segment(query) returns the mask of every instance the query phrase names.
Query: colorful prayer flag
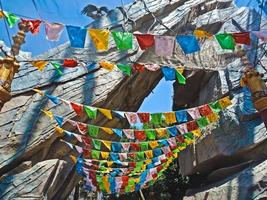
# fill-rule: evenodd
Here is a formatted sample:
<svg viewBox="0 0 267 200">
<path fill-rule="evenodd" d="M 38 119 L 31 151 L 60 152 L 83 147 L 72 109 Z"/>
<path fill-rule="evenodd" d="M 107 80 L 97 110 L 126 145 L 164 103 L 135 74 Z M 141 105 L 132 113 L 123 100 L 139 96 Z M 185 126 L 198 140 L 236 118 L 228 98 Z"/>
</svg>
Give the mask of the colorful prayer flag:
<svg viewBox="0 0 267 200">
<path fill-rule="evenodd" d="M 114 69 L 115 65 L 114 63 L 104 61 L 100 61 L 102 62 L 99 62 L 100 67 L 101 67 L 109 71 L 112 71 Z"/>
<path fill-rule="evenodd" d="M 88 106 L 85 106 L 84 104 L 84 109 L 87 114 L 88 118 L 92 119 L 96 119 L 97 115 L 97 108 L 92 107 Z"/>
<path fill-rule="evenodd" d="M 52 41 L 58 41 L 61 35 L 64 30 L 64 25 L 62 24 L 57 23 L 53 23 L 45 22 L 46 39 Z"/>
<path fill-rule="evenodd" d="M 65 67 L 72 68 L 78 66 L 79 62 L 78 64 L 77 60 L 73 59 L 64 59 L 62 66 Z"/>
<path fill-rule="evenodd" d="M 117 67 L 123 72 L 129 76 L 131 75 L 131 70 L 132 70 L 131 66 L 127 65 L 119 64 L 117 64 Z"/>
<path fill-rule="evenodd" d="M 92 125 L 88 125 L 88 132 L 91 137 L 97 137 L 99 133 L 99 127 L 97 126 Z"/>
<path fill-rule="evenodd" d="M 136 124 L 137 122 L 137 114 L 135 113 L 129 112 L 125 112 L 125 115 L 127 119 L 130 124 Z"/>
<path fill-rule="evenodd" d="M 154 46 L 155 43 L 154 36 L 149 34 L 134 34 L 134 35 L 136 38 L 141 49 L 141 50 L 145 50 L 153 46 Z"/>
<path fill-rule="evenodd" d="M 178 83 L 185 85 L 186 83 L 186 79 L 179 70 L 180 69 L 176 69 L 176 77 L 178 81 Z"/>
<path fill-rule="evenodd" d="M 166 67 L 168 66 L 163 66 L 161 69 L 163 74 L 166 81 L 171 81 L 175 80 L 176 74 L 175 76 L 176 72 L 174 68 Z"/>
<path fill-rule="evenodd" d="M 215 36 L 222 49 L 229 49 L 234 50 L 235 48 L 235 42 L 233 37 L 232 34 L 226 33 L 222 34 L 216 34 Z"/>
<path fill-rule="evenodd" d="M 168 56 L 172 56 L 174 50 L 175 38 L 171 36 L 156 36 L 154 37 L 155 41 L 155 54 L 158 56 L 163 56 L 167 57 Z"/>
<path fill-rule="evenodd" d="M 33 61 L 31 64 L 35 67 L 40 71 L 41 71 L 50 63 L 48 61 L 44 61 L 40 60 L 41 61 Z"/>
<path fill-rule="evenodd" d="M 71 26 L 67 25 L 66 27 L 70 41 L 71 45 L 71 47 L 78 48 L 84 48 L 85 42 L 87 31 L 88 30 L 82 27 Z"/>
<path fill-rule="evenodd" d="M 187 117 L 187 113 L 186 110 L 179 110 L 181 111 L 176 111 L 175 114 L 176 114 L 176 118 L 179 123 L 186 122 L 188 121 Z"/>
<path fill-rule="evenodd" d="M 197 38 L 201 39 L 205 38 L 203 39 L 211 39 L 212 37 L 212 35 L 206 31 L 202 30 L 194 30 L 194 33 L 193 33 Z"/>
<path fill-rule="evenodd" d="M 184 52 L 185 54 L 189 54 L 194 53 L 198 51 L 200 51 L 200 47 L 197 39 L 196 36 L 192 35 L 178 35 L 176 38 L 177 41 Z"/>
<path fill-rule="evenodd" d="M 112 119 L 112 115 L 110 110 L 105 109 L 101 108 L 98 108 L 98 109 L 103 115 L 109 119 Z"/>
<path fill-rule="evenodd" d="M 112 35 L 118 49 L 122 51 L 126 51 L 130 49 L 132 49 L 133 45 L 133 35 L 132 33 L 124 32 L 112 32 Z"/>
<path fill-rule="evenodd" d="M 101 51 L 106 51 L 108 50 L 109 42 L 109 36 L 110 32 L 108 30 L 96 29 L 89 29 L 88 32 L 89 30 L 89 34 L 91 37 L 93 42 L 94 42 L 96 49 L 96 50 Z"/>
<path fill-rule="evenodd" d="M 138 116 L 141 123 L 148 123 L 150 120 L 150 113 L 137 113 Z"/>
<path fill-rule="evenodd" d="M 178 122 L 176 121 L 176 117 L 174 112 L 169 112 L 167 113 L 163 113 L 164 117 L 165 117 L 165 121 L 168 125 L 171 124 Z"/>
<path fill-rule="evenodd" d="M 36 34 L 39 33 L 41 23 L 43 22 L 39 20 L 37 20 L 21 19 L 24 24 L 25 22 L 28 26 L 28 27 L 32 34 Z"/>
<path fill-rule="evenodd" d="M 4 14 L 6 18 L 8 24 L 11 29 L 15 24 L 15 23 L 19 21 L 20 18 L 13 14 L 5 11 L 3 11 Z"/>
<path fill-rule="evenodd" d="M 240 44 L 250 45 L 251 43 L 250 32 L 244 32 L 240 33 L 233 33 L 233 36 L 235 43 Z"/>
</svg>

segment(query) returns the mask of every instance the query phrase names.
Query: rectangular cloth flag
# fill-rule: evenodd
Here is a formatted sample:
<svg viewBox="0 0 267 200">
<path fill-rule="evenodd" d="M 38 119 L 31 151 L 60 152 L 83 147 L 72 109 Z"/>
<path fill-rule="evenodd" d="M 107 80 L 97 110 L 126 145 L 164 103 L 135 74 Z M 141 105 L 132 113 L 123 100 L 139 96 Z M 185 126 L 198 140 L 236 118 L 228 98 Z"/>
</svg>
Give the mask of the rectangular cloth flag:
<svg viewBox="0 0 267 200">
<path fill-rule="evenodd" d="M 130 49 L 132 49 L 133 45 L 133 35 L 132 33 L 124 32 L 112 32 L 112 35 L 118 49 L 122 51 L 126 51 Z"/>
<path fill-rule="evenodd" d="M 153 46 L 154 46 L 155 43 L 154 36 L 150 34 L 134 34 L 134 35 L 136 38 L 141 49 L 141 50 L 145 50 Z"/>
<path fill-rule="evenodd" d="M 94 44 L 95 44 L 96 50 L 101 51 L 107 51 L 109 47 L 109 38 L 110 32 L 108 30 L 96 29 L 90 29 L 88 30 L 90 37 L 91 37 Z"/>
<path fill-rule="evenodd" d="M 88 30 L 82 27 L 70 26 L 69 25 L 67 26 L 66 27 L 70 41 L 71 45 L 71 47 L 78 48 L 84 48 L 85 42 L 87 31 Z"/>
<path fill-rule="evenodd" d="M 31 20 L 21 19 L 24 24 L 25 22 L 28 26 L 28 27 L 32 34 L 36 34 L 39 33 L 40 29 L 40 24 L 41 26 L 42 21 L 38 20 Z"/>
<path fill-rule="evenodd" d="M 158 125 L 162 124 L 162 113 L 154 113 L 152 114 L 151 115 L 151 121 L 154 125 Z"/>
<path fill-rule="evenodd" d="M 194 33 L 193 33 L 197 38 L 202 39 L 211 39 L 212 37 L 212 35 L 206 31 L 200 30 L 194 30 Z"/>
<path fill-rule="evenodd" d="M 177 111 L 175 112 L 177 121 L 180 123 L 187 122 L 188 121 L 187 117 L 187 113 L 186 110 L 179 110 L 181 111 Z"/>
<path fill-rule="evenodd" d="M 13 14 L 5 11 L 3 11 L 4 14 L 6 18 L 8 24 L 11 29 L 15 24 L 15 23 L 19 21 L 20 18 Z"/>
<path fill-rule="evenodd" d="M 232 34 L 226 33 L 222 34 L 216 34 L 215 36 L 222 49 L 228 49 L 232 50 L 235 49 L 235 42 Z"/>
<path fill-rule="evenodd" d="M 233 36 L 235 43 L 249 45 L 251 44 L 250 32 L 243 32 L 241 33 L 233 33 Z"/>
<path fill-rule="evenodd" d="M 155 54 L 158 56 L 172 56 L 174 50 L 175 38 L 176 37 L 168 36 L 155 36 Z"/>
<path fill-rule="evenodd" d="M 166 67 L 168 66 L 163 66 L 161 69 L 163 74 L 166 81 L 171 81 L 175 80 L 176 76 L 176 70 L 174 68 Z"/>
<path fill-rule="evenodd" d="M 141 123 L 148 123 L 150 120 L 150 113 L 137 113 L 138 116 Z"/>
<path fill-rule="evenodd" d="M 53 23 L 45 22 L 46 39 L 52 41 L 57 41 L 59 40 L 61 35 L 64 30 L 64 25 L 62 24 L 57 23 Z"/>
<path fill-rule="evenodd" d="M 132 66 L 120 64 L 117 64 L 117 67 L 123 72 L 129 76 L 131 75 L 132 68 L 130 67 Z"/>
<path fill-rule="evenodd" d="M 196 36 L 192 35 L 178 35 L 176 38 L 177 41 L 181 47 L 185 54 L 189 54 L 194 53 L 198 51 L 200 51 L 200 47 L 197 39 Z"/>
</svg>

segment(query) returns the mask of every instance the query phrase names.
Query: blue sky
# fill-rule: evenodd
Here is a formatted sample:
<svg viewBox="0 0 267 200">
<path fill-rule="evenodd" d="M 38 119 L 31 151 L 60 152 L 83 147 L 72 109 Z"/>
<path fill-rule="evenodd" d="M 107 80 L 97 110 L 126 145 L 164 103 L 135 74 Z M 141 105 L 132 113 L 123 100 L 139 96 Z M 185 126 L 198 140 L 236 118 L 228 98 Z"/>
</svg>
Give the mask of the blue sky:
<svg viewBox="0 0 267 200">
<path fill-rule="evenodd" d="M 106 6 L 111 9 L 117 6 L 121 6 L 121 0 L 35 0 L 38 10 L 35 9 L 34 5 L 32 0 L 2 0 L 3 9 L 12 13 L 13 13 L 32 18 L 36 18 L 49 21 L 50 22 L 59 22 L 65 24 L 80 26 L 84 26 L 90 23 L 91 20 L 87 17 L 79 13 L 86 5 L 90 4 L 94 4 L 100 6 Z M 172 111 L 172 98 L 173 94 L 172 81 L 167 82 L 162 79 L 158 85 L 153 91 L 145 100 L 140 108 L 140 111 L 155 112 Z M 26 39 L 26 43 L 23 45 L 22 49 L 23 51 L 32 52 L 33 56 L 43 53 L 49 49 L 64 43 L 69 40 L 65 30 L 63 33 L 61 38 L 59 42 L 51 42 L 46 40 L 45 37 L 44 27 L 42 26 L 40 33 L 37 35 L 32 35 L 29 33 Z M 0 40 L 3 40 L 9 46 L 10 46 L 7 33 L 5 29 L 4 22 L 3 20 L 0 20 Z M 17 31 L 17 27 L 7 29 L 12 37 Z M 124 4 L 132 2 L 132 0 L 123 0 Z"/>
</svg>

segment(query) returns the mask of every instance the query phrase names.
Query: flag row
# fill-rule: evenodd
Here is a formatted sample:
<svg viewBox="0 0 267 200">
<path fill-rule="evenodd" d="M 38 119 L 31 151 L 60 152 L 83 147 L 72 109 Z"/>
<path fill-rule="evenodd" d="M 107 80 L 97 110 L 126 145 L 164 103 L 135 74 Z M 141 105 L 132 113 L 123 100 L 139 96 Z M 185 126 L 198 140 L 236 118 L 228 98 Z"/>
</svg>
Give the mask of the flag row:
<svg viewBox="0 0 267 200">
<path fill-rule="evenodd" d="M 45 95 L 50 101 L 57 105 L 63 103 L 67 105 L 75 112 L 77 116 L 82 117 L 86 116 L 90 119 L 96 119 L 100 113 L 108 119 L 112 120 L 114 116 L 120 118 L 124 118 L 128 120 L 129 124 L 133 125 L 139 123 L 145 124 L 150 123 L 154 125 L 162 125 L 164 122 L 169 125 L 171 124 L 189 122 L 192 118 L 194 120 L 203 117 L 211 117 L 212 119 L 214 113 L 217 113 L 233 104 L 228 96 L 220 99 L 210 103 L 196 107 L 177 111 L 156 113 L 140 112 L 132 112 L 118 111 L 101 108 L 85 105 L 80 104 L 65 100 L 61 98 L 44 93 L 42 91 L 34 89 L 38 93 L 43 96 Z M 110 130 L 106 129 L 110 133 L 115 130 L 122 130 L 118 129 Z M 63 119 L 61 123 L 59 120 L 59 124 L 63 124 Z M 54 115 L 50 113 L 50 115 Z"/>
<path fill-rule="evenodd" d="M 185 54 L 197 53 L 200 49 L 199 39 L 210 39 L 215 38 L 222 49 L 227 49 L 234 50 L 237 43 L 238 44 L 251 45 L 251 34 L 267 43 L 267 35 L 266 31 L 239 32 L 235 33 L 220 33 L 213 35 L 203 30 L 195 30 L 192 34 L 188 34 L 173 36 L 164 36 L 148 34 L 144 34 L 125 32 L 111 31 L 104 29 L 90 29 L 83 27 L 59 24 L 60 23 L 51 23 L 37 19 L 22 19 L 11 13 L 4 11 L 0 11 L 0 17 L 5 17 L 10 27 L 13 27 L 16 22 L 21 21 L 28 24 L 30 31 L 34 34 L 39 33 L 40 27 L 43 22 L 45 26 L 46 36 L 47 40 L 58 41 L 65 27 L 68 34 L 71 46 L 75 48 L 84 48 L 87 34 L 88 33 L 95 46 L 97 51 L 108 51 L 110 39 L 111 35 L 119 51 L 125 51 L 133 49 L 133 41 L 135 37 L 141 50 L 145 50 L 155 46 L 155 54 L 158 56 L 172 56 L 177 42 Z"/>
</svg>

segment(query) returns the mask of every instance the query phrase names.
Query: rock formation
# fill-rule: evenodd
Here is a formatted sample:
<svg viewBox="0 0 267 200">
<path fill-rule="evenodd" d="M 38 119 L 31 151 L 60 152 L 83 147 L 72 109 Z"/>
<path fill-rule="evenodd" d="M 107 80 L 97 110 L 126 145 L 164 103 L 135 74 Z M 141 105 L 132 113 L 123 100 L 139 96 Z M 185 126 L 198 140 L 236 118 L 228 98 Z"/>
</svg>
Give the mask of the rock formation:
<svg viewBox="0 0 267 200">
<path fill-rule="evenodd" d="M 176 65 L 183 65 L 196 70 L 186 70 L 187 83 L 184 87 L 174 82 L 174 110 L 184 107 L 189 107 L 203 104 L 219 98 L 224 95 L 229 94 L 233 97 L 234 106 L 221 114 L 219 124 L 206 134 L 194 144 L 181 153 L 179 163 L 182 174 L 190 177 L 190 186 L 184 199 L 267 199 L 266 180 L 266 128 L 253 109 L 247 107 L 248 95 L 238 84 L 242 73 L 242 65 L 240 59 L 232 52 L 221 51 L 215 40 L 201 42 L 202 50 L 193 56 L 185 56 L 177 46 L 175 55 L 171 59 L 159 58 L 154 55 L 154 48 L 144 52 L 137 48 L 127 53 L 118 52 L 113 42 L 109 51 L 96 54 L 89 40 L 86 49 L 72 49 L 69 44 L 64 44 L 41 55 L 36 58 L 57 58 L 72 57 L 91 61 L 104 60 L 124 62 L 134 61 Z M 124 76 L 118 71 L 108 72 L 103 69 L 82 68 L 68 69 L 64 71 L 64 76 L 58 77 L 52 68 L 48 68 L 43 72 L 39 72 L 29 64 L 22 64 L 13 82 L 11 101 L 5 104 L 0 114 L 0 128 L 1 132 L 0 141 L 1 152 L 0 161 L 0 199 L 67 199 L 80 180 L 69 157 L 74 154 L 68 147 L 60 142 L 60 136 L 54 133 L 54 123 L 41 113 L 41 109 L 48 109 L 68 119 L 75 119 L 75 114 L 63 104 L 56 106 L 31 90 L 35 87 L 65 99 L 77 102 L 116 110 L 137 111 L 144 99 L 153 89 L 162 77 L 161 72 L 153 72 L 135 73 L 129 77 Z M 135 24 L 126 24 L 124 29 L 132 31 L 149 32 L 156 34 L 165 35 L 176 35 L 198 28 L 202 28 L 211 33 L 239 31 L 240 27 L 246 30 L 266 29 L 265 19 L 260 20 L 259 14 L 252 10 L 235 7 L 231 0 L 146 0 L 150 12 L 145 11 L 143 4 L 139 1 L 132 6 L 128 5 L 130 18 L 135 20 Z M 119 23 L 123 23 L 123 16 L 117 11 L 110 20 L 105 16 L 88 25 L 95 28 L 109 25 L 115 18 Z M 99 118 L 92 122 L 109 127 L 127 127 L 127 122 L 117 119 L 110 121 L 103 118 Z M 248 49 L 248 54 L 252 61 L 263 53 L 264 49 L 260 48 L 258 52 Z M 30 59 L 28 54 L 21 53 L 19 59 Z M 151 12 L 160 19 L 155 24 Z M 265 56 L 261 62 L 265 64 Z M 91 121 L 81 119 L 86 123 Z"/>
</svg>

